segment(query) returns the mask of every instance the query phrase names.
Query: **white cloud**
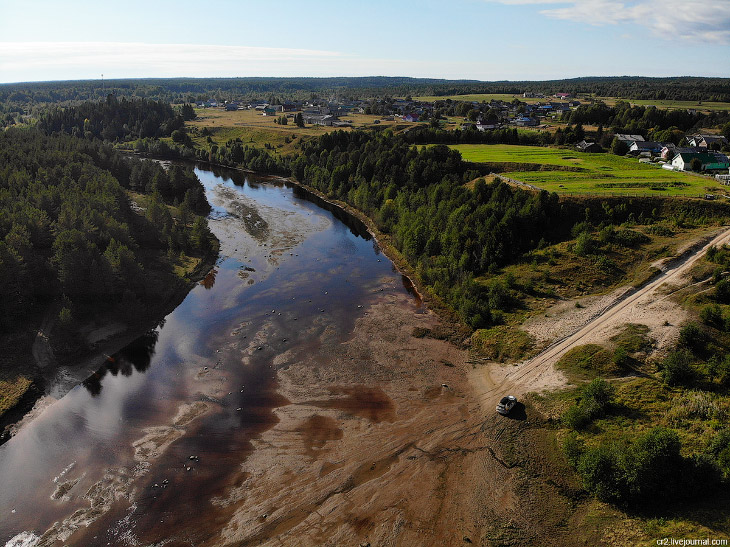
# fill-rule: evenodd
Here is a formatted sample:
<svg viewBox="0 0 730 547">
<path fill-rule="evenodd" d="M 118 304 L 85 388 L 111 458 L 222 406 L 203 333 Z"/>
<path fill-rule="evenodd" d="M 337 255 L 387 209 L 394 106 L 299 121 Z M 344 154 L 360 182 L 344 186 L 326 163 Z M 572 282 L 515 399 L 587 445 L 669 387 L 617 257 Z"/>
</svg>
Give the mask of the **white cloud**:
<svg viewBox="0 0 730 547">
<path fill-rule="evenodd" d="M 508 5 L 556 5 L 549 9 L 541 9 L 540 13 L 552 18 L 590 24 L 595 26 L 631 23 L 646 27 L 656 36 L 669 40 L 681 39 L 722 44 L 730 44 L 730 0 L 639 0 L 623 2 L 610 0 L 574 0 L 568 1 L 546 0 L 486 0 Z"/>
<path fill-rule="evenodd" d="M 342 53 L 317 50 L 215 45 L 130 43 L 106 42 L 0 42 L 0 72 L 4 81 L 21 81 L 25 74 L 49 74 L 42 79 L 64 78 L 63 74 L 77 74 L 82 71 L 88 77 L 97 77 L 102 73 L 110 77 L 190 76 L 227 76 L 266 72 L 270 73 L 301 67 L 305 68 L 317 65 L 321 65 L 346 58 Z"/>
<path fill-rule="evenodd" d="M 99 79 L 102 73 L 105 79 L 160 77 L 238 77 L 255 76 L 310 77 L 347 76 L 405 76 L 456 79 L 465 78 L 498 80 L 502 79 L 553 78 L 560 71 L 546 72 L 544 64 L 515 66 L 499 62 L 458 60 L 435 60 L 419 58 L 367 58 L 333 51 L 235 46 L 101 42 L 0 42 L 0 82 Z"/>
</svg>

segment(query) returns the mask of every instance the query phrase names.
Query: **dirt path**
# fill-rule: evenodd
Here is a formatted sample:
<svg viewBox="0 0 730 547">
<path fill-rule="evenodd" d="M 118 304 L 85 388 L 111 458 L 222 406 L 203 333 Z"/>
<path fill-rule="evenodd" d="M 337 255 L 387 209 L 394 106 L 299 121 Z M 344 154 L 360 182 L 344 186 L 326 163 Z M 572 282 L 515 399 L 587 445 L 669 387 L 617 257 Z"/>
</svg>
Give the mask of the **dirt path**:
<svg viewBox="0 0 730 547">
<path fill-rule="evenodd" d="M 571 334 L 556 341 L 537 356 L 513 367 L 481 369 L 471 374 L 485 408 L 503 394 L 508 392 L 520 395 L 529 392 L 559 387 L 565 384 L 565 379 L 560 371 L 554 370 L 554 364 L 567 352 L 576 346 L 588 343 L 604 342 L 623 325 L 629 322 L 647 323 L 661 347 L 667 347 L 676 336 L 678 325 L 687 315 L 678 306 L 669 301 L 668 297 L 686 284 L 684 278 L 699 259 L 706 253 L 710 246 L 719 246 L 730 243 L 730 229 L 726 229 L 704 244 L 695 244 L 677 258 L 669 260 L 658 266 L 663 271 L 654 280 L 637 290 L 620 291 L 613 301 Z"/>
</svg>

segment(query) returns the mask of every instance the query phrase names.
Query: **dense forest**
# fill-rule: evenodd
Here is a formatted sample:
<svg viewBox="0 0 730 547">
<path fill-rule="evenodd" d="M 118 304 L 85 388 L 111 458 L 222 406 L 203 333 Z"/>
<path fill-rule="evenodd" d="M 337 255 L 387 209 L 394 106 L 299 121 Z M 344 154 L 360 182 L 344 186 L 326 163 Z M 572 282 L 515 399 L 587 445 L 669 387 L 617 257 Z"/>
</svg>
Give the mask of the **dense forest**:
<svg viewBox="0 0 730 547">
<path fill-rule="evenodd" d="M 423 283 L 450 304 L 472 328 L 486 327 L 497 319 L 493 312 L 505 306 L 498 291 L 474 282 L 474 277 L 495 270 L 547 241 L 559 240 L 571 232 L 571 215 L 566 216 L 556 194 L 524 192 L 501 183 L 488 184 L 479 179 L 471 190 L 464 185 L 480 174 L 470 169 L 458 153 L 444 146 L 415 148 L 406 139 L 389 133 L 335 132 L 303 144 L 301 155 L 291 163 L 292 174 L 298 179 L 332 197 L 346 201 L 372 218 L 383 232 L 391 234 L 395 245 L 416 268 Z"/>
<path fill-rule="evenodd" d="M 65 136 L 47 136 L 35 130 L 10 130 L 0 133 L 0 243 L 0 325 L 7 330 L 22 323 L 32 310 L 55 302 L 60 305 L 59 323 L 71 330 L 74 322 L 102 306 L 105 310 L 118 309 L 124 319 L 134 321 L 144 318 L 146 307 L 168 292 L 174 277 L 171 265 L 181 252 L 197 256 L 215 252 L 217 247 L 204 218 L 194 214 L 208 211 L 201 184 L 190 170 L 178 167 L 165 171 L 160 165 L 147 161 L 125 158 L 104 143 Z M 126 190 L 147 192 L 144 215 L 133 212 Z M 165 201 L 179 203 L 176 219 Z M 156 257 L 170 257 L 166 266 Z"/>
<path fill-rule="evenodd" d="M 130 100 L 123 97 L 119 99 L 113 95 L 108 95 L 104 102 L 86 102 L 77 106 L 62 108 L 55 107 L 41 116 L 38 125 L 39 129 L 47 133 L 62 132 L 78 137 L 96 138 L 108 141 L 126 140 L 151 137 L 167 137 L 184 125 L 183 117 L 175 112 L 168 103 L 152 101 L 144 99 Z"/>
<path fill-rule="evenodd" d="M 16 83 L 0 85 L 0 102 L 30 107 L 41 103 L 58 104 L 104 99 L 109 93 L 118 96 L 152 99 L 178 104 L 213 98 L 220 100 L 262 99 L 273 95 L 289 99 L 308 99 L 314 94 L 354 99 L 376 97 L 416 95 L 440 96 L 482 93 L 517 94 L 532 92 L 550 95 L 559 92 L 593 94 L 597 96 L 655 100 L 730 101 L 730 78 L 685 77 L 657 78 L 625 77 L 587 77 L 561 80 L 539 81 L 508 81 L 484 82 L 469 80 L 449 80 L 397 77 L 277 78 L 203 78 L 137 79 L 120 80 Z"/>
</svg>

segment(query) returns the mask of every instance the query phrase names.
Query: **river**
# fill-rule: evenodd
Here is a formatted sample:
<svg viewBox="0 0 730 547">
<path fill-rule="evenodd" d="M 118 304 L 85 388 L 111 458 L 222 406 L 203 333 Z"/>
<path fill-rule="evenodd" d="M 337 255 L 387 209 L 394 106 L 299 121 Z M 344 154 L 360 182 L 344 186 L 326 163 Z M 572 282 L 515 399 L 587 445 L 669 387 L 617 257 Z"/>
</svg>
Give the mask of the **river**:
<svg viewBox="0 0 730 547">
<path fill-rule="evenodd" d="M 375 304 L 389 302 L 413 317 L 427 314 L 417 299 L 408 293 L 408 283 L 382 254 L 361 223 L 285 181 L 222 170 L 196 169 L 213 208 L 209 226 L 221 242 L 221 256 L 214 269 L 160 325 L 100 365 L 98 371 L 52 404 L 0 448 L 0 541 L 12 545 L 50 545 L 57 541 L 81 545 L 145 544 L 166 540 L 173 544 L 217 543 L 220 530 L 236 514 L 244 513 L 248 496 L 242 493 L 253 479 L 245 464 L 260 448 L 263 434 L 281 422 L 299 391 L 312 411 L 297 414 L 295 431 L 305 454 L 317 454 L 343 437 L 343 421 L 356 420 L 358 429 L 397 422 L 396 403 L 377 383 L 359 384 L 357 374 L 374 374 L 386 386 L 395 372 L 383 369 L 374 349 L 351 344 L 356 322 L 367 319 Z M 278 509 L 272 505 L 250 520 L 265 527 L 267 517 Z M 291 520 L 257 541 L 294 527 L 300 520 Z M 428 379 L 440 394 L 440 378 Z M 333 458 L 332 468 L 342 467 L 342 458 Z M 435 364 L 449 374 L 451 363 Z M 282 374 L 292 367 L 289 375 L 282 386 Z M 368 333 L 371 340 L 384 333 Z"/>
</svg>

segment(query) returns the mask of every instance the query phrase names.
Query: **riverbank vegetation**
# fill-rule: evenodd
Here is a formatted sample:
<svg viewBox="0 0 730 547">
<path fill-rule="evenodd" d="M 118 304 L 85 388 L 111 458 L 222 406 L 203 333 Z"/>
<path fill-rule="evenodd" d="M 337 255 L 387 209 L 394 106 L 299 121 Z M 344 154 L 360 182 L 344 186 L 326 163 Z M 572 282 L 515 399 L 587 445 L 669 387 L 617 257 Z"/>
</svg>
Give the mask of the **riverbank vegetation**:
<svg viewBox="0 0 730 547">
<path fill-rule="evenodd" d="M 536 408 L 553 419 L 547 422 L 580 484 L 579 490 L 595 497 L 584 510 L 591 514 L 602 514 L 603 526 L 630 530 L 638 543 L 652 541 L 655 537 L 700 535 L 725 538 L 730 532 L 726 509 L 730 476 L 730 430 L 727 425 L 730 411 L 730 335 L 726 318 L 730 316 L 724 272 L 730 265 L 730 247 L 712 249 L 692 268 L 693 283 L 671 296 L 696 318 L 684 323 L 675 346 L 659 356 L 653 350 L 655 343 L 646 326 L 630 323 L 604 343 L 579 346 L 564 355 L 557 366 L 565 372 L 574 386 L 566 390 L 532 397 Z"/>
<path fill-rule="evenodd" d="M 30 346 L 34 337 L 22 334 L 36 331 L 43 321 L 52 349 L 61 357 L 87 347 L 79 330 L 89 318 L 111 317 L 129 324 L 141 324 L 149 321 L 175 292 L 183 289 L 187 282 L 174 274 L 175 265 L 191 256 L 211 262 L 217 254 L 217 244 L 201 214 L 206 214 L 209 209 L 201 184 L 188 168 L 174 167 L 167 171 L 156 163 L 124 157 L 104 143 L 60 135 L 48 136 L 34 130 L 11 129 L 0 133 L 0 257 L 0 323 L 3 333 L 3 347 L 13 349 L 4 353 L 2 370 L 6 375 L 12 370 L 32 371 Z M 130 199 L 132 192 L 144 193 L 144 208 Z"/>
</svg>

